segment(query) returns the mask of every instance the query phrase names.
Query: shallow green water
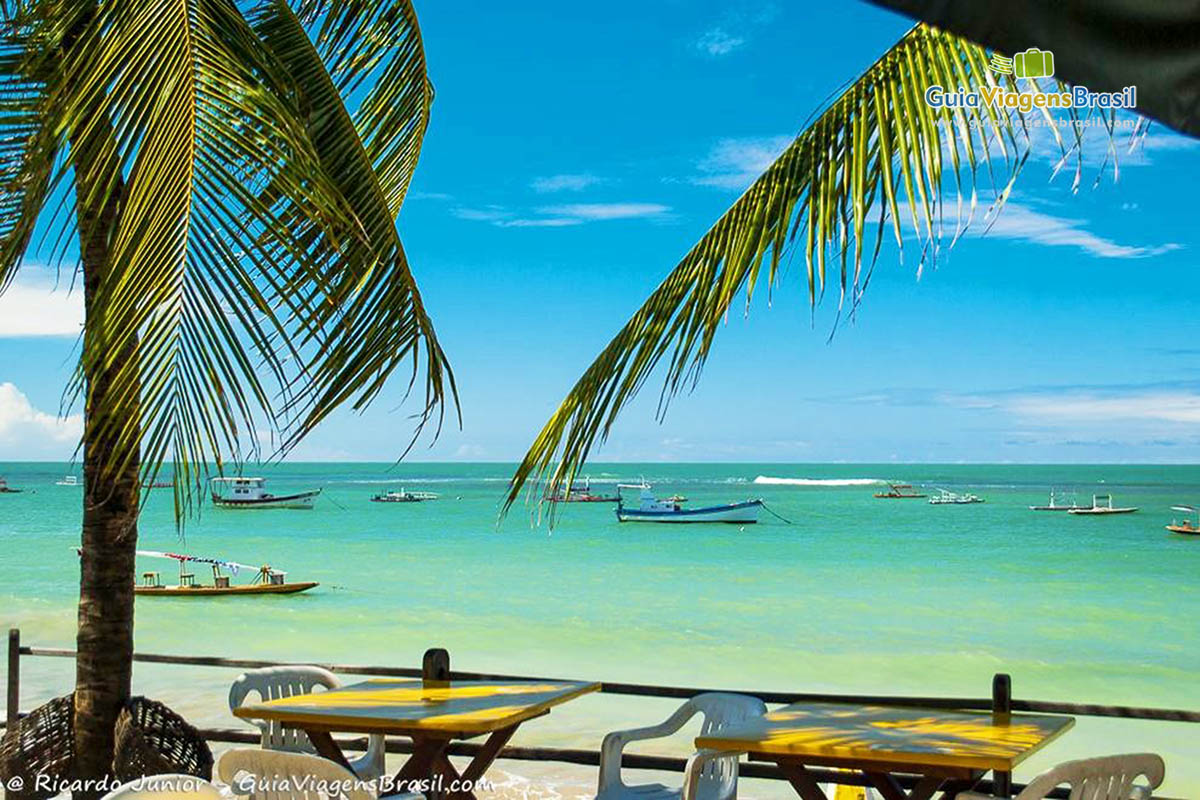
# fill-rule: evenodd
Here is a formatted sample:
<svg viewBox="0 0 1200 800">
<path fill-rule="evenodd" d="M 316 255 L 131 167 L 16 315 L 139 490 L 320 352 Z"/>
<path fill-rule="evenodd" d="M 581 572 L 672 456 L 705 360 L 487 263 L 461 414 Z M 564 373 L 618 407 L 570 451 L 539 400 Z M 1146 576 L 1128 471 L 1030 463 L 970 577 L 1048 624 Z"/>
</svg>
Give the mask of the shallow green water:
<svg viewBox="0 0 1200 800">
<path fill-rule="evenodd" d="M 198 600 L 141 598 L 137 606 L 137 648 L 144 651 L 380 664 L 415 665 L 426 646 L 446 646 L 460 669 L 718 687 L 987 696 L 993 672 L 1009 671 L 1018 697 L 1200 709 L 1200 537 L 1169 536 L 1170 504 L 1200 501 L 1200 466 L 593 465 L 592 486 L 645 476 L 662 495 L 681 491 L 696 505 L 762 496 L 791 526 L 766 513 L 757 527 L 617 525 L 610 505 L 571 505 L 551 535 L 520 508 L 498 529 L 495 516 L 510 468 L 496 464 L 307 464 L 267 468 L 274 492 L 320 486 L 325 490 L 313 511 L 204 511 L 179 540 L 172 523 L 169 490 L 154 493 L 141 523 L 141 546 L 273 564 L 322 587 L 300 596 Z M 72 642 L 81 490 L 53 485 L 67 465 L 0 463 L 0 473 L 26 493 L 0 496 L 0 625 L 20 627 L 28 643 L 68 647 Z M 1155 749 L 1168 758 L 1169 791 L 1200 797 L 1199 725 L 1083 721 L 1021 773 L 1086 753 Z M 593 747 L 608 729 L 652 721 L 671 704 L 592 696 L 521 730 L 521 742 Z M 138 690 L 165 700 L 199 723 L 233 726 L 225 706 L 229 670 L 138 666 Z M 875 501 L 864 485 L 772 486 L 753 484 L 757 475 L 834 480 L 897 479 L 925 486 L 974 491 L 989 500 L 983 505 L 934 507 L 922 501 Z M 1112 491 L 1117 504 L 1141 506 L 1137 514 L 1100 518 L 1029 512 L 1027 505 L 1044 502 L 1049 486 L 1074 487 L 1083 501 L 1095 491 Z M 71 664 L 64 660 L 27 660 L 23 692 L 28 704 L 70 689 Z M 371 493 L 401 486 L 440 492 L 441 500 L 420 504 L 371 504 Z M 565 781 L 585 793 L 594 779 L 588 770 L 545 771 L 510 762 L 506 770 Z M 138 566 L 172 575 L 174 564 L 145 560 Z"/>
</svg>

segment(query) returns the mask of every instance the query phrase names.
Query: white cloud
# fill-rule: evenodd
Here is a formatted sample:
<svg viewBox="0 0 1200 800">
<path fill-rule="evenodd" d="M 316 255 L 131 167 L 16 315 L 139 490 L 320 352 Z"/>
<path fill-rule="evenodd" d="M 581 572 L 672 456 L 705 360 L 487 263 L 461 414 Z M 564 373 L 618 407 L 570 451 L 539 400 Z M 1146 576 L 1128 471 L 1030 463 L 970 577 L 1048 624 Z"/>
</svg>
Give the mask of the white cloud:
<svg viewBox="0 0 1200 800">
<path fill-rule="evenodd" d="M 669 206 L 652 203 L 590 203 L 549 206 L 538 209 L 540 213 L 591 221 L 636 218 L 661 216 L 671 210 Z"/>
<path fill-rule="evenodd" d="M 545 206 L 534 209 L 535 216 L 519 215 L 515 212 L 502 206 L 491 205 L 480 208 L 455 208 L 453 214 L 462 219 L 489 223 L 498 227 L 532 228 L 537 227 L 569 227 L 591 222 L 621 219 L 648 218 L 665 218 L 671 210 L 669 206 L 653 203 L 627 202 L 623 203 L 586 203 Z"/>
<path fill-rule="evenodd" d="M 0 460 L 5 460 L 34 457 L 69 458 L 82 433 L 83 427 L 82 416 L 77 414 L 62 418 L 35 408 L 26 395 L 10 382 L 2 382 L 0 388 Z"/>
<path fill-rule="evenodd" d="M 1180 249 L 1182 245 L 1175 243 L 1167 243 L 1150 246 L 1133 246 L 1121 244 L 1086 229 L 1084 220 L 1054 216 L 1011 201 L 1005 205 L 989 228 L 980 222 L 975 235 L 1024 241 L 1051 246 L 1062 246 L 1075 247 L 1102 258 L 1141 258 L 1154 256 Z"/>
<path fill-rule="evenodd" d="M 1079 421 L 1151 420 L 1191 424 L 1200 423 L 1200 394 L 1187 391 L 1153 391 L 1149 392 L 1116 395 L 1080 392 L 1055 395 L 1036 395 L 1016 396 L 1002 401 L 1002 407 L 1019 416 Z"/>
<path fill-rule="evenodd" d="M 433 192 L 415 191 L 408 193 L 407 198 L 415 200 L 431 200 L 446 201 L 454 198 L 451 194 L 439 192 Z"/>
<path fill-rule="evenodd" d="M 81 332 L 84 317 L 83 296 L 82 287 L 70 292 L 65 285 L 56 289 L 50 281 L 35 279 L 27 281 L 19 279 L 0 294 L 0 337 L 74 336 Z"/>
<path fill-rule="evenodd" d="M 745 37 L 730 34 L 722 27 L 714 27 L 701 35 L 695 42 L 695 47 L 699 50 L 715 57 L 727 55 L 745 44 Z"/>
<path fill-rule="evenodd" d="M 530 185 L 537 193 L 548 193 L 564 191 L 581 191 L 587 188 L 603 182 L 603 179 L 591 174 L 559 174 L 555 175 L 536 178 Z"/>
<path fill-rule="evenodd" d="M 766 137 L 726 138 L 718 141 L 705 158 L 697 164 L 701 174 L 690 179 L 694 184 L 741 191 L 757 179 L 795 138 L 786 134 Z"/>
</svg>

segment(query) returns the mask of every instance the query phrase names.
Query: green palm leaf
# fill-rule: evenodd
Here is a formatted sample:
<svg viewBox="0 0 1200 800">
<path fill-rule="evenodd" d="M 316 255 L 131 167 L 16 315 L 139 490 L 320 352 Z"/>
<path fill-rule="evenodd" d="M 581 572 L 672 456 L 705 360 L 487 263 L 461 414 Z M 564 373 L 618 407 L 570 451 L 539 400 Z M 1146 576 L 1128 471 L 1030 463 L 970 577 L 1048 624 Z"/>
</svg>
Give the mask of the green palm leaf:
<svg viewBox="0 0 1200 800">
<path fill-rule="evenodd" d="M 810 303 L 815 305 L 824 293 L 833 269 L 841 307 L 860 300 L 888 229 L 902 250 L 907 226 L 922 248 L 922 261 L 938 247 L 943 215 L 943 181 L 952 173 L 956 197 L 955 241 L 976 212 L 981 167 L 986 167 L 993 191 L 992 214 L 1004 203 L 1030 149 L 1026 114 L 990 106 L 932 109 L 923 98 L 929 86 L 977 88 L 997 85 L 984 49 L 958 37 L 918 24 L 852 84 L 795 140 L 694 246 L 587 369 L 540 432 L 510 482 L 506 511 L 529 480 L 547 484 L 540 496 L 553 495 L 570 482 L 597 442 L 605 440 L 618 414 L 665 358 L 666 376 L 659 406 L 660 415 L 673 395 L 697 381 L 718 330 L 735 299 L 744 291 L 747 305 L 759 281 L 774 287 L 785 250 L 798 246 L 804 252 Z M 1050 121 L 1048 111 L 1032 112 Z"/>
<path fill-rule="evenodd" d="M 261 3 L 248 18 L 232 0 L 108 0 L 98 3 L 35 0 L 10 4 L 0 51 L 0 284 L 10 276 L 47 201 L 76 214 L 57 228 L 56 242 L 68 241 L 75 224 L 83 242 L 102 241 L 108 249 L 104 270 L 89 282 L 88 320 L 72 398 L 87 393 L 91 376 L 105 376 L 104 408 L 88 403 L 88 439 L 108 442 L 119 456 L 102 465 L 113 476 L 140 459 L 151 479 L 167 460 L 175 465 L 177 513 L 190 505 L 209 463 L 255 454 L 264 430 L 285 451 L 342 402 L 360 408 L 379 394 L 398 367 L 410 364 L 409 387 L 423 377 L 426 398 L 417 414 L 417 432 L 440 411 L 455 385 L 396 234 L 395 221 L 427 125 L 430 93 L 419 35 L 410 3 L 331 3 L 305 25 L 284 3 Z M 367 94 L 390 104 L 387 113 L 357 111 L 366 136 L 356 128 L 332 75 L 348 93 L 360 78 L 380 70 L 394 82 Z M 277 51 L 262 24 L 272 15 L 292 21 L 293 48 Z M 336 26 L 367 5 L 389 12 L 366 17 L 348 34 Z M 74 179 L 77 192 L 54 191 Z M 77 213 L 107 207 L 114 214 Z M 59 259 L 70 252 L 56 244 Z"/>
</svg>

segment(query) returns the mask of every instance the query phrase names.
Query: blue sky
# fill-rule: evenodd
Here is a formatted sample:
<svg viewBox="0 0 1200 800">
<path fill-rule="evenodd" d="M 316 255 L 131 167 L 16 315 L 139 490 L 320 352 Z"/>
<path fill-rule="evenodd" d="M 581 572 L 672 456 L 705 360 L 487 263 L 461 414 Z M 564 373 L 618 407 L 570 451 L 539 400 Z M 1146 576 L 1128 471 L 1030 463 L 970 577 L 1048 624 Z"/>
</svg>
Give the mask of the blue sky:
<svg viewBox="0 0 1200 800">
<path fill-rule="evenodd" d="M 909 27 L 907 21 L 865 3 L 669 0 L 593 3 L 427 1 L 418 3 L 437 99 L 423 157 L 399 224 L 415 272 L 460 383 L 464 422 L 414 459 L 510 460 L 518 458 L 580 372 L 661 279 L 831 92 L 865 68 Z M 915 260 L 884 256 L 858 318 L 827 342 L 835 303 L 809 312 L 801 271 L 788 273 L 770 305 L 757 300 L 748 318 L 732 315 L 697 391 L 676 401 L 663 424 L 654 419 L 655 385 L 625 413 L 600 460 L 1193 462 L 1200 453 L 1200 381 L 1194 296 L 1200 289 L 1194 191 L 1200 172 L 1200 145 L 1155 125 L 1140 150 L 1121 159 L 1119 182 L 1107 177 L 1093 190 L 1090 172 L 1074 196 L 1068 174 L 1051 180 L 1048 158 L 1034 157 L 1008 207 L 986 236 L 970 235 L 917 277 Z M 71 366 L 81 302 L 32 264 L 0 302 L 0 460 L 70 457 L 79 419 L 55 418 Z M 399 454 L 411 433 L 399 386 L 363 415 L 339 413 L 301 445 L 292 458 L 390 460 Z"/>
</svg>

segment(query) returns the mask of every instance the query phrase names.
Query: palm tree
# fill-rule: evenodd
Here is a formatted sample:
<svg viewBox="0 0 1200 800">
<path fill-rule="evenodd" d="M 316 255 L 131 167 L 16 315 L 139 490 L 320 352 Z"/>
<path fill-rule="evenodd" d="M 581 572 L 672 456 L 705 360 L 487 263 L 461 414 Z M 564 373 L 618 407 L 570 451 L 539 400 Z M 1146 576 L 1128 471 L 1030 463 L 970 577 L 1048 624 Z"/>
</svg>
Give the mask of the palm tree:
<svg viewBox="0 0 1200 800">
<path fill-rule="evenodd" d="M 1058 143 L 1059 168 L 1073 161 L 1077 186 L 1083 165 L 1081 141 L 1086 125 L 1068 125 L 1063 135 L 1047 109 L 994 108 L 990 105 L 933 108 L 924 101 L 929 86 L 1017 89 L 1012 77 L 992 72 L 985 49 L 953 34 L 919 23 L 830 102 L 685 256 L 585 371 L 539 434 L 511 479 L 505 509 L 513 505 L 526 482 L 548 483 L 536 496 L 552 496 L 573 478 L 595 444 L 607 436 L 618 415 L 665 357 L 668 363 L 658 411 L 661 416 L 673 394 L 696 384 L 721 323 L 743 291 L 747 308 L 760 280 L 770 291 L 779 281 L 781 260 L 790 247 L 804 252 L 809 302 L 814 307 L 826 293 L 828 269 L 835 269 L 839 311 L 853 312 L 864 293 L 885 238 L 894 238 L 901 257 L 906 237 L 916 238 L 922 264 L 936 253 L 947 216 L 953 226 L 952 245 L 976 216 L 994 217 L 1007 198 L 1034 142 L 1029 125 L 1042 122 Z M 1106 124 L 1110 154 L 1115 156 L 1114 115 L 1099 118 Z M 953 181 L 954 208 L 946 214 L 942 187 Z M 979 211 L 979 185 L 991 188 L 988 209 Z M 1071 123 L 1094 123 L 1069 110 L 1060 112 Z"/>
<path fill-rule="evenodd" d="M 417 22 L 410 0 L 6 0 L 0 10 L 0 288 L 7 286 L 30 254 L 79 270 L 86 312 L 78 369 L 67 398 L 82 399 L 84 488 L 75 722 L 77 778 L 99 778 L 110 770 L 115 716 L 130 692 L 139 487 L 171 463 L 178 521 L 195 505 L 210 465 L 258 454 L 258 432 L 270 430 L 279 452 L 285 452 L 340 404 L 360 409 L 378 395 L 398 367 L 406 364 L 409 390 L 420 380 L 424 396 L 416 428 L 442 421 L 446 398 L 458 405 L 453 379 L 410 270 L 394 224 L 419 154 L 433 99 Z"/>
</svg>

